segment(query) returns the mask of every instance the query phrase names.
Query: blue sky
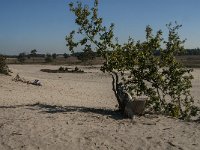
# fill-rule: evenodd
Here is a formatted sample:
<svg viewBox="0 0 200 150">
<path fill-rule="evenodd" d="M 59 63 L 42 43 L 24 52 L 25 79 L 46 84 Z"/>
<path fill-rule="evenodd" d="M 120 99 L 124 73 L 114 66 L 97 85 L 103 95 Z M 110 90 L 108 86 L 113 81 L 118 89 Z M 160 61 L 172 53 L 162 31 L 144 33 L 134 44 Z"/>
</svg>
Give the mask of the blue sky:
<svg viewBox="0 0 200 150">
<path fill-rule="evenodd" d="M 0 0 L 0 53 L 7 54 L 17 54 L 21 52 L 29 52 L 33 49 L 37 49 L 39 53 L 54 53 L 52 52 L 60 53 L 69 52 L 66 46 L 65 37 L 69 32 L 77 27 L 74 22 L 74 18 L 73 14 L 69 12 L 68 3 L 74 0 Z M 146 25 L 151 25 L 155 31 L 159 29 L 163 30 L 166 36 L 167 31 L 165 26 L 167 23 L 176 21 L 184 26 L 179 31 L 182 39 L 187 39 L 185 46 L 187 48 L 193 48 L 200 47 L 200 0 L 100 0 L 99 9 L 99 14 L 104 18 L 105 24 L 116 23 L 115 32 L 121 42 L 126 41 L 130 35 L 136 40 L 143 40 L 145 36 L 145 32 L 144 32 Z M 90 5 L 93 4 L 93 0 L 82 0 L 82 2 Z"/>
</svg>

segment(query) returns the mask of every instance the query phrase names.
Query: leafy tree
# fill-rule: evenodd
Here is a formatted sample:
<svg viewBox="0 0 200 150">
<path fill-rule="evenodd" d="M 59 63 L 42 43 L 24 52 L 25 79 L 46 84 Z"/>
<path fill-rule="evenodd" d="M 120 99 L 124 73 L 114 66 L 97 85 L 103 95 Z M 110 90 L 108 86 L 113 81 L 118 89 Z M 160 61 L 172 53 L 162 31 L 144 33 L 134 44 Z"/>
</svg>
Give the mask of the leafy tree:
<svg viewBox="0 0 200 150">
<path fill-rule="evenodd" d="M 119 44 L 117 39 L 114 35 L 114 23 L 107 27 L 103 25 L 103 18 L 98 16 L 98 0 L 95 0 L 94 5 L 91 9 L 87 5 L 83 5 L 80 1 L 76 5 L 72 3 L 69 4 L 70 9 L 75 15 L 75 22 L 79 27 L 77 31 L 72 31 L 66 38 L 68 48 L 74 54 L 74 48 L 83 46 L 85 50 L 92 47 L 106 60 L 101 69 L 104 73 L 106 71 L 115 74 L 117 82 L 120 74 L 121 84 L 117 83 L 117 89 L 114 89 L 119 104 L 119 108 L 123 113 L 126 105 L 126 102 L 121 101 L 119 96 L 120 92 L 119 89 L 126 91 L 132 95 L 132 97 L 145 96 L 149 98 L 147 102 L 146 109 L 150 110 L 150 111 L 162 113 L 179 118 L 187 119 L 196 114 L 196 107 L 193 106 L 193 98 L 190 93 L 190 88 L 192 87 L 191 80 L 193 77 L 191 73 L 191 69 L 186 68 L 176 60 L 175 56 L 184 51 L 184 40 L 181 40 L 178 33 L 178 29 L 182 26 L 177 24 L 173 27 L 171 23 L 167 25 L 168 31 L 168 39 L 164 40 L 162 36 L 162 31 L 158 30 L 154 36 L 153 29 L 149 26 L 146 27 L 146 40 L 143 42 L 138 41 L 136 42 L 131 38 L 126 42 L 122 44 Z M 77 42 L 73 39 L 76 33 L 80 34 L 84 37 Z"/>
<path fill-rule="evenodd" d="M 9 73 L 9 69 L 7 65 L 6 64 L 6 60 L 5 62 L 6 58 L 2 55 L 0 55 L 0 72 L 1 74 L 5 74 L 8 75 Z"/>
<path fill-rule="evenodd" d="M 18 60 L 19 62 L 24 63 L 26 55 L 25 53 L 20 53 L 17 58 L 18 58 Z"/>
</svg>

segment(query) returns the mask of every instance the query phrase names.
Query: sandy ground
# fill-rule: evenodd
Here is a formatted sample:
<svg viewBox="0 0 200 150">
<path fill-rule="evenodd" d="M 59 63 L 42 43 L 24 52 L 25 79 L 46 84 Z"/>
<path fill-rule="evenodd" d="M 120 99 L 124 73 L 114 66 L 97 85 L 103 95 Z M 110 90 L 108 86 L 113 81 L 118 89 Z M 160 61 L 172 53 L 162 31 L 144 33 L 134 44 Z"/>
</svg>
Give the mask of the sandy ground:
<svg viewBox="0 0 200 150">
<path fill-rule="evenodd" d="M 136 117 L 132 120 L 123 118 L 116 110 L 115 106 L 117 103 L 111 87 L 111 78 L 109 74 L 104 74 L 95 68 L 91 69 L 87 68 L 82 68 L 89 73 L 79 74 L 65 73 L 55 74 L 40 72 L 41 68 L 58 68 L 58 66 L 32 65 L 13 65 L 9 66 L 13 72 L 11 76 L 6 76 L 0 75 L 0 150 L 25 149 L 57 150 L 90 149 L 117 149 L 115 150 L 126 149 L 130 150 L 133 149 L 139 150 L 152 149 L 163 149 L 196 150 L 200 150 L 200 122 L 186 122 L 167 117 L 155 115 L 147 115 L 140 117 Z M 194 75 L 192 94 L 194 95 L 195 103 L 200 107 L 200 101 L 198 101 L 200 96 L 200 70 L 195 69 L 193 73 Z M 33 81 L 35 79 L 39 79 L 43 86 L 40 87 L 19 82 L 12 81 L 12 78 L 18 74 L 27 80 Z"/>
</svg>

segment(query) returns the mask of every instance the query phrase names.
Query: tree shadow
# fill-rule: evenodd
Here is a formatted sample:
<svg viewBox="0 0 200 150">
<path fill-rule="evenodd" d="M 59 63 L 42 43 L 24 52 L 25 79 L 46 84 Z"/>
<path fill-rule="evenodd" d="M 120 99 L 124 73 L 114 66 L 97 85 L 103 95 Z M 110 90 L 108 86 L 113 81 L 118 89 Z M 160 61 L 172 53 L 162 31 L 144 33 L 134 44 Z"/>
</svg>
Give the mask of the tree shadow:
<svg viewBox="0 0 200 150">
<path fill-rule="evenodd" d="M 121 114 L 120 111 L 111 109 L 101 108 L 93 108 L 81 106 L 64 106 L 52 105 L 41 103 L 37 103 L 33 104 L 20 105 L 6 106 L 0 106 L 0 109 L 13 109 L 23 107 L 28 107 L 25 109 L 34 110 L 39 110 L 40 113 L 47 113 L 51 114 L 62 113 L 75 112 L 88 113 L 92 113 L 101 115 L 106 116 L 113 119 L 118 120 L 120 120 L 125 119 L 124 115 Z"/>
</svg>

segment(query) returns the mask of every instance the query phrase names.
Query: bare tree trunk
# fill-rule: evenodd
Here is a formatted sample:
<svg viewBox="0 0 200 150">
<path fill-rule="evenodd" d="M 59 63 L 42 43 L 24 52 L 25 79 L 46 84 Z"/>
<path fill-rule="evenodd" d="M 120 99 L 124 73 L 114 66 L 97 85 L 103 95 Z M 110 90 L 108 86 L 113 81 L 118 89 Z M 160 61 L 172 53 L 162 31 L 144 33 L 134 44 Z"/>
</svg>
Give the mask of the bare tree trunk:
<svg viewBox="0 0 200 150">
<path fill-rule="evenodd" d="M 119 105 L 119 109 L 121 112 L 121 113 L 130 118 L 133 118 L 134 115 L 139 115 L 143 114 L 145 108 L 145 104 L 146 98 L 137 98 L 137 100 L 132 98 L 132 96 L 124 89 L 122 84 L 120 83 L 119 82 L 119 77 L 117 73 L 113 71 L 111 74 L 112 76 L 113 81 L 112 82 L 112 89 L 114 92 L 116 98 Z"/>
<path fill-rule="evenodd" d="M 112 82 L 112 89 L 114 92 L 114 93 L 119 105 L 119 110 L 122 111 L 123 114 L 125 107 L 122 97 L 120 97 L 120 93 L 122 93 L 121 88 L 119 86 L 119 77 L 117 73 L 113 71 L 111 72 L 113 73 L 111 73 L 113 81 Z"/>
</svg>

